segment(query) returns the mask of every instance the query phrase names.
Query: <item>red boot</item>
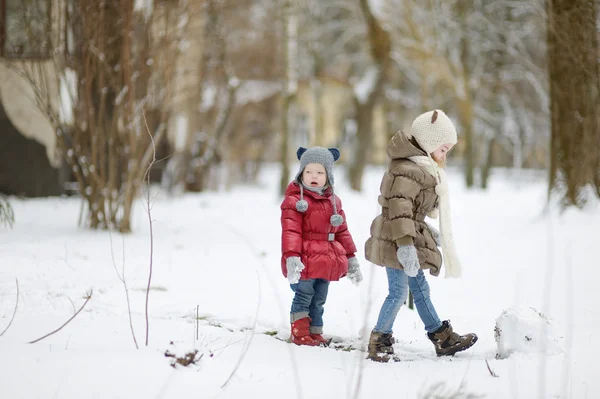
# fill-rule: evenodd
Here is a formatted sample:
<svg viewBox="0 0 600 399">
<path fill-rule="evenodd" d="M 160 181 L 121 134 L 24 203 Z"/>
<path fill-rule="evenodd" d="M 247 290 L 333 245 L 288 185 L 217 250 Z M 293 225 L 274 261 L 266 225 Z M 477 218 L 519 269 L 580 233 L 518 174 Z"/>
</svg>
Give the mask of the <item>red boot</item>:
<svg viewBox="0 0 600 399">
<path fill-rule="evenodd" d="M 330 340 L 325 339 L 321 334 L 316 334 L 312 333 L 314 334 L 310 334 L 310 337 L 317 342 L 321 346 L 329 346 Z"/>
<path fill-rule="evenodd" d="M 318 346 L 319 342 L 314 340 L 311 336 L 309 332 L 310 318 L 306 317 L 296 321 L 291 324 L 291 342 L 297 345 Z"/>
</svg>

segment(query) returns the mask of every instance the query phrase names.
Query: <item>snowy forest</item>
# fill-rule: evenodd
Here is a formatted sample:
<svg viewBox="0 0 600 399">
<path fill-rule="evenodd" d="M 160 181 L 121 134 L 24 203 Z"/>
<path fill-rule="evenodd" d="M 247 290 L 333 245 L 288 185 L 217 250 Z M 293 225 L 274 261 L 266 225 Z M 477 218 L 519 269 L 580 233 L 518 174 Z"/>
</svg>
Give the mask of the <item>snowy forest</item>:
<svg viewBox="0 0 600 399">
<path fill-rule="evenodd" d="M 53 145 L 54 166 L 63 169 L 56 183 L 58 192 L 74 191 L 85 200 L 85 225 L 129 231 L 132 205 L 146 176 L 169 190 L 197 192 L 255 181 L 263 162 L 281 162 L 283 191 L 296 144 L 337 146 L 344 149 L 348 185 L 360 192 L 365 166 L 384 162 L 381 146 L 397 131 L 405 128 L 415 114 L 433 107 L 445 110 L 457 123 L 460 141 L 452 161 L 460 165 L 467 187 L 486 187 L 494 167 L 547 169 L 550 193 L 557 189 L 565 204 L 580 206 L 590 194 L 599 195 L 598 48 L 597 4 L 592 1 L 405 1 L 401 0 L 269 1 L 173 1 L 129 0 L 110 2 L 80 2 L 73 0 L 3 0 L 2 70 L 7 79 L 23 79 L 22 89 L 50 126 L 47 142 Z M 28 190 L 0 181 L 0 191 L 20 196 Z"/>
<path fill-rule="evenodd" d="M 2 398 L 59 397 L 171 397 L 204 393 L 203 397 L 278 396 L 367 398 L 398 390 L 398 397 L 449 398 L 496 397 L 592 397 L 600 388 L 591 376 L 600 347 L 589 332 L 600 325 L 597 310 L 586 304 L 599 297 L 586 275 L 596 273 L 600 193 L 600 1 L 589 0 L 0 0 L 0 351 L 24 357 L 23 361 L 0 360 L 0 374 L 13 381 L 0 387 Z M 427 340 L 413 308 L 402 308 L 394 333 L 401 362 L 386 365 L 366 364 L 361 351 L 386 290 L 385 274 L 364 259 L 363 251 L 388 159 L 385 148 L 395 132 L 409 130 L 414 117 L 433 108 L 443 110 L 455 124 L 459 139 L 447 161 L 458 244 L 468 277 L 463 282 L 429 281 L 443 311 L 481 335 L 473 355 L 442 362 L 436 359 L 428 342 L 404 352 L 405 345 Z M 343 200 L 365 279 L 358 289 L 345 281 L 330 290 L 326 312 L 337 351 L 287 345 L 290 290 L 280 271 L 280 202 L 298 167 L 297 148 L 337 147 L 342 155 L 336 165 L 336 192 Z M 528 329 L 526 342 L 501 354 L 498 322 L 516 334 Z M 85 376 L 87 371 L 115 383 L 109 388 Z"/>
</svg>

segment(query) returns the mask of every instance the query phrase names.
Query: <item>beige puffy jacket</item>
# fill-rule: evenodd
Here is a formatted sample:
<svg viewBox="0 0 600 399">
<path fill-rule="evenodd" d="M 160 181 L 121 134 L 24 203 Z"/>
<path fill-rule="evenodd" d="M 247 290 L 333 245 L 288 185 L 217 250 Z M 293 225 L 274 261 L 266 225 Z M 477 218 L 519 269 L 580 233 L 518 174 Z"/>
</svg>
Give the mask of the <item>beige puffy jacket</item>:
<svg viewBox="0 0 600 399">
<path fill-rule="evenodd" d="M 387 171 L 382 179 L 378 201 L 381 206 L 381 213 L 373 220 L 370 230 L 370 236 L 365 245 L 365 258 L 375 264 L 382 266 L 401 269 L 402 267 L 397 258 L 396 253 L 398 245 L 415 244 L 421 269 L 429 269 L 431 275 L 435 276 L 439 275 L 442 262 L 442 257 L 431 232 L 424 220 L 426 215 L 437 208 L 439 198 L 435 191 L 436 180 L 429 172 L 409 159 L 412 156 L 426 155 L 414 139 L 410 139 L 403 133 L 399 131 L 391 139 L 387 148 L 387 153 L 390 160 Z"/>
</svg>

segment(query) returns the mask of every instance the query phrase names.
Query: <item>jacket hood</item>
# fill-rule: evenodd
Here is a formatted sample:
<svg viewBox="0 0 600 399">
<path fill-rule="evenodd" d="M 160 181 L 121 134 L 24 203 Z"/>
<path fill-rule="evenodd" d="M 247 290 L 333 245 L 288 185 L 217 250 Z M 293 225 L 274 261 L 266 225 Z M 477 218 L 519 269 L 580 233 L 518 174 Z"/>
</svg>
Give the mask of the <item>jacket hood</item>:
<svg viewBox="0 0 600 399">
<path fill-rule="evenodd" d="M 394 135 L 390 140 L 387 147 L 387 154 L 390 159 L 399 159 L 408 158 L 414 156 L 427 156 L 426 152 L 412 142 L 410 138 L 402 131 L 397 131 Z"/>
</svg>

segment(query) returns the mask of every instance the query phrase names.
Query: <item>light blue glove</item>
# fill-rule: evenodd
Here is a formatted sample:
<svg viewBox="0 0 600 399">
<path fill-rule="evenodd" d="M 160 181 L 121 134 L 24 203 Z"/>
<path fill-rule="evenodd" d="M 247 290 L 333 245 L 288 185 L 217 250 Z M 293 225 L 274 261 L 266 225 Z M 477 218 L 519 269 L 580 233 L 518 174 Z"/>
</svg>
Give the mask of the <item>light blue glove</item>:
<svg viewBox="0 0 600 399">
<path fill-rule="evenodd" d="M 286 261 L 287 274 L 287 278 L 290 284 L 295 284 L 299 282 L 300 276 L 303 269 L 304 271 L 305 265 L 301 262 L 300 257 L 293 256 L 287 258 Z"/>
<path fill-rule="evenodd" d="M 347 275 L 348 279 L 355 285 L 358 286 L 363 279 L 363 278 L 358 261 L 356 257 L 352 257 L 348 259 L 348 271 Z"/>
<path fill-rule="evenodd" d="M 416 277 L 420 269 L 420 266 L 417 254 L 417 251 L 414 245 L 400 245 L 397 250 L 397 257 L 399 261 L 403 267 L 406 274 L 410 277 Z"/>
<path fill-rule="evenodd" d="M 440 233 L 437 229 L 430 225 L 431 224 L 426 223 L 426 224 L 430 231 L 435 242 L 436 246 L 440 247 L 441 245 L 441 238 Z"/>
</svg>

